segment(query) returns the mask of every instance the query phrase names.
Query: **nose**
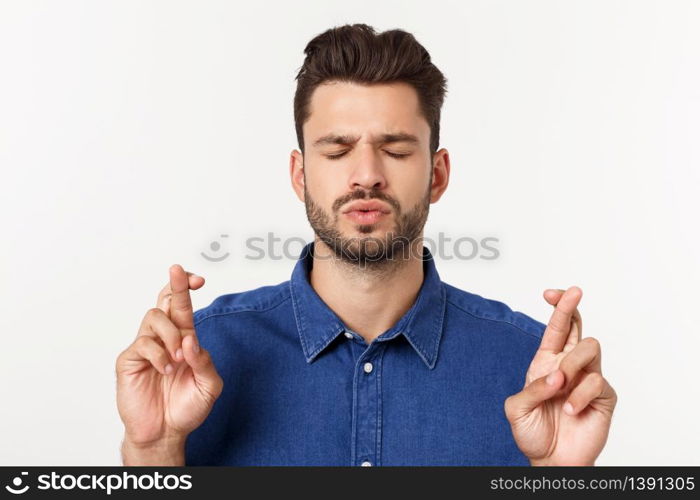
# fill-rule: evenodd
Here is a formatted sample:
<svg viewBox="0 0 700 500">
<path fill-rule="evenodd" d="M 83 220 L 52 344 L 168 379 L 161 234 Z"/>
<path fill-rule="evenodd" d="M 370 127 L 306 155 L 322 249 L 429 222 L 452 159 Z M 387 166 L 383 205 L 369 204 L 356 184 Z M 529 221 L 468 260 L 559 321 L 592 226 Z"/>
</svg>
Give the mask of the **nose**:
<svg viewBox="0 0 700 500">
<path fill-rule="evenodd" d="M 381 190 L 386 188 L 387 182 L 381 160 L 370 144 L 357 156 L 357 162 L 352 168 L 351 174 L 348 179 L 348 186 L 351 191 L 361 188 L 368 190 Z"/>
</svg>

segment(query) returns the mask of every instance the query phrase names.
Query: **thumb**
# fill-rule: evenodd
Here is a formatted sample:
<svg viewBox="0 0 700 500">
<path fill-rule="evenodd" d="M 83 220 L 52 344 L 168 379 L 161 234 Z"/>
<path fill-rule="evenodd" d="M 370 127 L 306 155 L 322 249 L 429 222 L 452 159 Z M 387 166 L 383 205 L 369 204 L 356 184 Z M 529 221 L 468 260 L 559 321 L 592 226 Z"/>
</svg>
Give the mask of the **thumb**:
<svg viewBox="0 0 700 500">
<path fill-rule="evenodd" d="M 557 368 L 548 375 L 538 378 L 525 387 L 522 391 L 507 398 L 504 405 L 506 415 L 509 421 L 517 420 L 529 414 L 543 402 L 555 395 L 562 385 L 565 379 L 563 372 Z"/>
<path fill-rule="evenodd" d="M 208 351 L 200 346 L 196 340 L 194 335 L 188 335 L 183 338 L 183 353 L 185 361 L 192 369 L 196 385 L 205 395 L 212 405 L 222 392 L 223 386 L 223 380 L 219 375 Z"/>
</svg>

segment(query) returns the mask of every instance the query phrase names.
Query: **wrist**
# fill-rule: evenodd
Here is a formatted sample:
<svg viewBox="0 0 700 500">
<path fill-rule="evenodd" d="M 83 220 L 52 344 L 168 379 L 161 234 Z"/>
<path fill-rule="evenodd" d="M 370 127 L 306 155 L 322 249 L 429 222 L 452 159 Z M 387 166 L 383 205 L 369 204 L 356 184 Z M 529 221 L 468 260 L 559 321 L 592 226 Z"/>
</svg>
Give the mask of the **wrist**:
<svg viewBox="0 0 700 500">
<path fill-rule="evenodd" d="M 549 458 L 545 458 L 541 459 L 529 459 L 530 465 L 534 467 L 539 466 L 595 466 L 595 462 L 585 463 L 557 463 Z"/>
<path fill-rule="evenodd" d="M 138 442 L 133 440 L 126 434 L 121 447 L 123 463 L 126 466 L 184 466 L 184 456 L 186 436 L 169 436 L 156 440 L 148 442 Z"/>
</svg>

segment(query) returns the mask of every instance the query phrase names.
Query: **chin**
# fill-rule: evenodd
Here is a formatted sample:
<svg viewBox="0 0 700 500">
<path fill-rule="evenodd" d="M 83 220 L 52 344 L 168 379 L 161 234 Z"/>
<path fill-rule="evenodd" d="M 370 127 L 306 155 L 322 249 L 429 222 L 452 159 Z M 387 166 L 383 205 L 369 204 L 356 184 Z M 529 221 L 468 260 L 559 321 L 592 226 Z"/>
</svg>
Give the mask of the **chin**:
<svg viewBox="0 0 700 500">
<path fill-rule="evenodd" d="M 389 231 L 382 229 L 378 224 L 362 225 L 359 224 L 354 226 L 350 232 L 350 236 L 357 238 L 368 237 L 381 238 L 385 238 L 388 232 Z"/>
</svg>

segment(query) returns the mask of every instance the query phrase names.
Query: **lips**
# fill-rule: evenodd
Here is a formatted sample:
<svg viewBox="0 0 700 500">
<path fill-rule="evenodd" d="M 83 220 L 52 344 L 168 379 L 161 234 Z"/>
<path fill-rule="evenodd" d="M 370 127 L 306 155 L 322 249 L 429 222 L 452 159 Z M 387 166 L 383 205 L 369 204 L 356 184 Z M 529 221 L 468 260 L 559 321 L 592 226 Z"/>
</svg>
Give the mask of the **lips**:
<svg viewBox="0 0 700 500">
<path fill-rule="evenodd" d="M 360 211 L 362 210 L 353 210 L 348 212 L 343 215 L 356 223 L 365 224 L 374 224 L 379 222 L 382 218 L 387 217 L 386 213 L 376 210 Z"/>
<path fill-rule="evenodd" d="M 383 203 L 378 201 L 368 200 L 370 201 L 356 201 L 350 204 L 343 212 L 343 213 L 347 214 L 351 212 L 378 212 L 382 214 L 387 214 L 392 211 Z"/>
</svg>

